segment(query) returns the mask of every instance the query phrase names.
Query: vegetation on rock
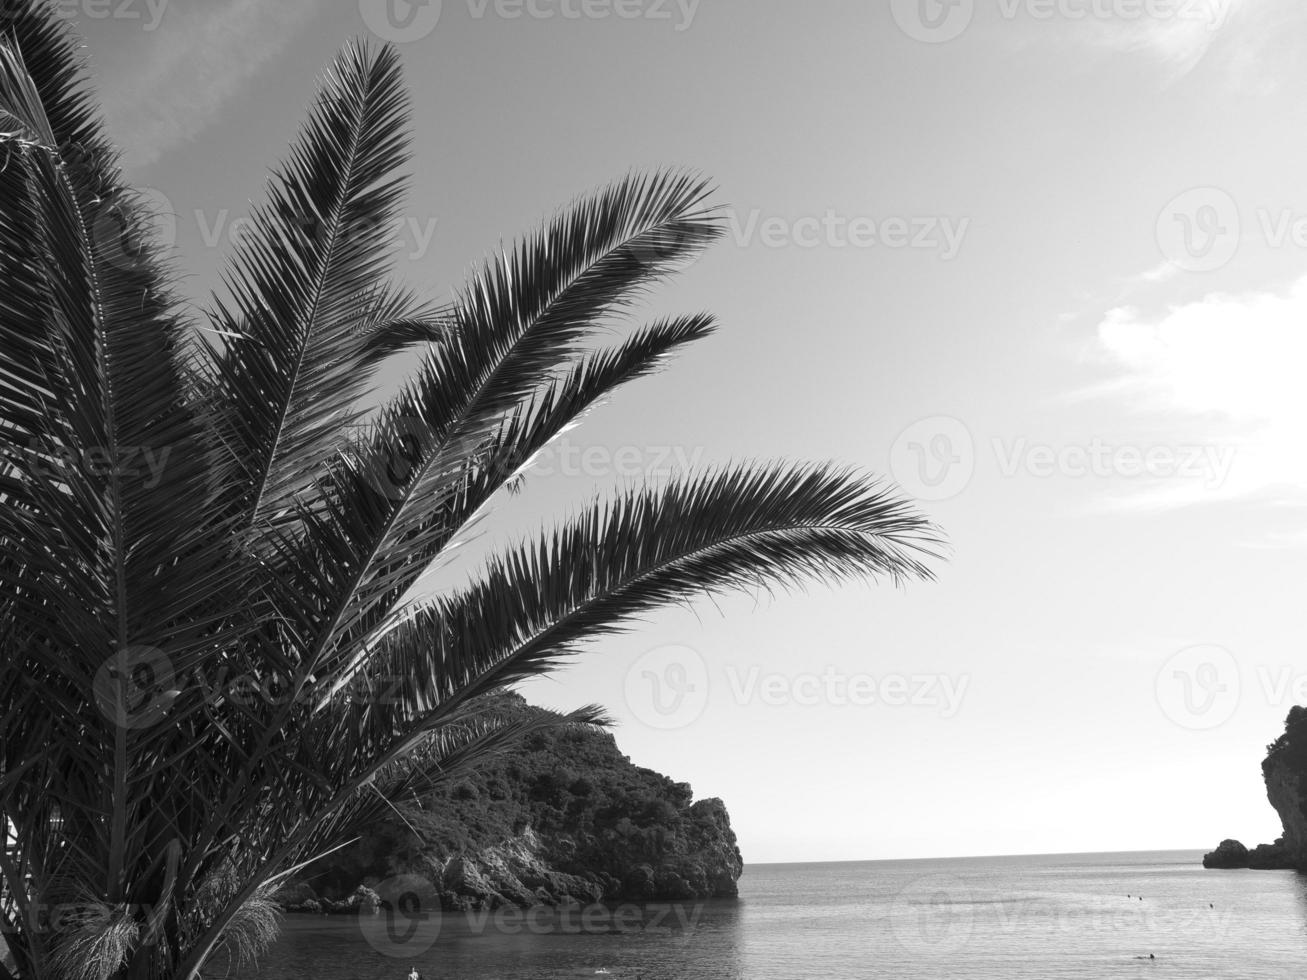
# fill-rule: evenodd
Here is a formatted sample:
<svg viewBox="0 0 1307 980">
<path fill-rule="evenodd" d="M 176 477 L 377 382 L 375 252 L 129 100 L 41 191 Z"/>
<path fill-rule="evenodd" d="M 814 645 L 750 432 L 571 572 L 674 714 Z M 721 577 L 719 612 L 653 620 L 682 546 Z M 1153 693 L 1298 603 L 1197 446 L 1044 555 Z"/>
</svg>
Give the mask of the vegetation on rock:
<svg viewBox="0 0 1307 980">
<path fill-rule="evenodd" d="M 459 780 L 436 787 L 369 829 L 362 841 L 309 867 L 301 880 L 314 890 L 311 896 L 298 889 L 282 897 L 292 909 L 307 900 L 341 901 L 361 886 L 403 873 L 427 876 L 440 889 L 445 907 L 607 899 L 675 899 L 733 896 L 743 866 L 724 803 L 714 798 L 694 802 L 690 786 L 631 763 L 610 735 L 585 725 L 539 730 L 513 753 L 500 755 Z M 507 713 L 531 714 L 538 711 L 513 698 Z"/>
</svg>

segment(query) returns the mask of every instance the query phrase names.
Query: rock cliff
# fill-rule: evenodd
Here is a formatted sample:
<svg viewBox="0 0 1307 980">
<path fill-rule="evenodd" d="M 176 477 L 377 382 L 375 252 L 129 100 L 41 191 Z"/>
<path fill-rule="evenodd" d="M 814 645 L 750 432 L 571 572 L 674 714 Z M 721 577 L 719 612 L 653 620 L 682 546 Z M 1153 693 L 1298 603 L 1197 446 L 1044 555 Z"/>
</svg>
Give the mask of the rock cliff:
<svg viewBox="0 0 1307 980">
<path fill-rule="evenodd" d="M 530 739 L 521 749 L 447 785 L 373 828 L 362 841 L 309 867 L 277 897 L 287 910 L 356 913 L 374 899 L 373 887 L 384 893 L 388 879 L 415 874 L 431 885 L 446 910 L 604 901 L 663 901 L 735 896 L 743 863 L 724 803 L 714 798 L 694 802 L 691 787 L 632 764 L 608 734 L 580 727 L 553 730 Z M 519 710 L 534 710 L 519 701 Z"/>
<path fill-rule="evenodd" d="M 1284 734 L 1269 746 L 1262 768 L 1268 799 L 1280 818 L 1284 834 L 1273 844 L 1261 844 L 1250 851 L 1237 841 L 1226 840 L 1214 851 L 1204 857 L 1203 866 L 1209 868 L 1296 869 L 1307 871 L 1307 708 L 1294 706 L 1286 719 Z"/>
<path fill-rule="evenodd" d="M 1268 747 L 1268 754 L 1262 766 L 1269 801 L 1279 815 L 1284 833 L 1282 840 L 1286 858 L 1296 867 L 1307 868 L 1307 708 L 1295 706 L 1286 718 L 1286 732 Z"/>
</svg>

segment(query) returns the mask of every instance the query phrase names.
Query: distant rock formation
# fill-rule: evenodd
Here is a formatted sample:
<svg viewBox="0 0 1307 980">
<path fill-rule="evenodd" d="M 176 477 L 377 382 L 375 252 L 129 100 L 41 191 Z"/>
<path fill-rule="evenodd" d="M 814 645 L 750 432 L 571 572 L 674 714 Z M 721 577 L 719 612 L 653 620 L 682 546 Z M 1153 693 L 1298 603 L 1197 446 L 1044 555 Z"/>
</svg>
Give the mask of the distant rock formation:
<svg viewBox="0 0 1307 980">
<path fill-rule="evenodd" d="M 1262 768 L 1268 799 L 1280 818 L 1284 834 L 1273 844 L 1261 844 L 1250 851 L 1237 841 L 1227 840 L 1202 860 L 1205 868 L 1294 869 L 1307 871 L 1307 708 L 1295 705 L 1287 716 L 1284 734 L 1269 746 Z"/>
<path fill-rule="evenodd" d="M 1211 869 L 1230 869 L 1247 868 L 1257 870 L 1274 870 L 1297 869 L 1301 866 L 1296 863 L 1285 845 L 1283 838 L 1279 838 L 1274 844 L 1259 844 L 1251 851 L 1237 840 L 1224 840 L 1216 850 L 1205 855 L 1203 859 L 1203 867 Z"/>
<path fill-rule="evenodd" d="M 318 895 L 312 887 L 304 883 L 297 883 L 284 887 L 275 894 L 274 899 L 287 912 L 357 916 L 378 914 L 381 907 L 380 895 L 368 888 L 361 885 L 349 895 L 339 900 L 324 898 Z"/>
<path fill-rule="evenodd" d="M 1269 801 L 1279 815 L 1284 833 L 1280 841 L 1285 859 L 1291 866 L 1307 869 L 1307 708 L 1294 706 L 1287 716 L 1285 733 L 1268 747 L 1268 754 L 1262 766 Z"/>
<path fill-rule="evenodd" d="M 717 798 L 694 802 L 690 786 L 634 765 L 618 749 L 611 734 L 574 726 L 534 736 L 518 751 L 496 759 L 380 823 L 361 841 L 311 866 L 274 897 L 288 911 L 354 914 L 383 899 L 388 878 L 413 875 L 430 884 L 445 911 L 611 901 L 668 901 L 737 896 L 742 860 L 725 806 Z M 517 710 L 535 711 L 516 698 Z"/>
<path fill-rule="evenodd" d="M 1249 853 L 1247 847 L 1237 840 L 1227 839 L 1220 843 L 1216 850 L 1205 855 L 1203 859 L 1203 867 L 1211 869 L 1231 869 L 1248 867 Z"/>
</svg>

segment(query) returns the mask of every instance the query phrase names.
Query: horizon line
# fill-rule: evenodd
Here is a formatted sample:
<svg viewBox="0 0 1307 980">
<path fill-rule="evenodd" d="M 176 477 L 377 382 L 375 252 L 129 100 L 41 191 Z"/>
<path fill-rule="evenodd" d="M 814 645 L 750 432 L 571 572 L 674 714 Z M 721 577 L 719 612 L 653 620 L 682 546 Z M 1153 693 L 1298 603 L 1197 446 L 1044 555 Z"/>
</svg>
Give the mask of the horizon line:
<svg viewBox="0 0 1307 980">
<path fill-rule="evenodd" d="M 892 858 L 870 858 L 782 861 L 744 861 L 744 867 L 756 866 L 862 864 L 918 861 L 973 860 L 998 858 L 1069 857 L 1098 856 L 1102 855 L 1206 853 L 1211 848 L 1146 848 L 1126 850 L 1104 850 L 976 854 L 925 856 Z"/>
</svg>

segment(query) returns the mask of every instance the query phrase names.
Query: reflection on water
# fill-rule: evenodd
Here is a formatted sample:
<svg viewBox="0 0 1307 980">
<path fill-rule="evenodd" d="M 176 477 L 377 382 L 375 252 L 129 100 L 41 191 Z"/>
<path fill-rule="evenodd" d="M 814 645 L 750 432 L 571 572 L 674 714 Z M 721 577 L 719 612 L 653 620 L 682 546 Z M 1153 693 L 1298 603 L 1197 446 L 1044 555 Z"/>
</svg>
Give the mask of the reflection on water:
<svg viewBox="0 0 1307 980">
<path fill-rule="evenodd" d="M 1294 889 L 1300 911 L 1299 931 L 1307 936 L 1307 873 L 1299 872 L 1291 872 Z"/>
<path fill-rule="evenodd" d="M 432 915 L 403 911 L 355 920 L 332 917 L 288 916 L 282 941 L 261 964 L 261 971 L 238 976 L 322 980 L 402 979 L 414 965 L 427 980 L 479 980 L 490 977 L 514 980 L 605 976 L 617 980 L 679 980 L 688 976 L 727 980 L 743 980 L 740 946 L 740 903 L 732 901 L 697 902 L 504 910 Z"/>
<path fill-rule="evenodd" d="M 285 937 L 257 972 L 236 975 L 294 980 L 403 980 L 412 964 L 429 980 L 516 980 L 604 976 L 619 980 L 789 980 L 812 976 L 906 980 L 959 976 L 974 980 L 1091 980 L 1163 969 L 1167 980 L 1211 980 L 1228 976 L 1252 980 L 1298 980 L 1307 957 L 1307 877 L 1290 872 L 1203 871 L 1198 853 L 1152 853 L 747 867 L 739 901 L 521 911 L 360 920 L 289 917 Z"/>
</svg>

